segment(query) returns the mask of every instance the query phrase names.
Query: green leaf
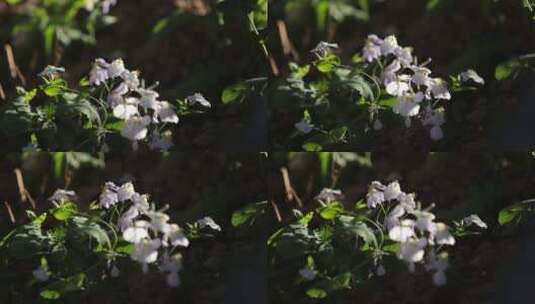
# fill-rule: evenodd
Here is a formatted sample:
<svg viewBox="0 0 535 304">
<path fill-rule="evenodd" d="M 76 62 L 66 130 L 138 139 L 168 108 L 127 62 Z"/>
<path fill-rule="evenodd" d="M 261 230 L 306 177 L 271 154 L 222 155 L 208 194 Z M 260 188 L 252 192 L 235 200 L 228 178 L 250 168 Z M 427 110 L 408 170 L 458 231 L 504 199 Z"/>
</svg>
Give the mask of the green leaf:
<svg viewBox="0 0 535 304">
<path fill-rule="evenodd" d="M 65 166 L 65 152 L 57 152 L 52 155 L 53 156 L 54 174 L 56 179 L 60 179 L 63 178 L 64 174 Z"/>
<path fill-rule="evenodd" d="M 327 220 L 331 220 L 335 218 L 339 213 L 343 211 L 343 209 L 341 205 L 337 202 L 332 202 L 327 205 L 328 206 L 322 207 L 320 208 L 319 213 L 322 218 Z"/>
<path fill-rule="evenodd" d="M 508 207 L 501 210 L 498 215 L 498 223 L 503 226 L 504 225 L 508 224 L 514 221 L 515 221 L 519 222 L 523 215 L 524 215 L 531 211 L 531 209 L 529 205 L 524 202 L 520 202 Z"/>
<path fill-rule="evenodd" d="M 45 289 L 41 291 L 40 296 L 45 299 L 50 300 L 55 300 L 60 298 L 61 294 L 57 291 L 55 290 Z"/>
<path fill-rule="evenodd" d="M 311 288 L 307 290 L 306 293 L 310 298 L 314 298 L 319 299 L 324 298 L 327 296 L 327 292 L 323 289 L 317 288 Z"/>
<path fill-rule="evenodd" d="M 364 241 L 367 245 L 373 244 L 376 249 L 378 246 L 377 240 L 374 233 L 373 232 L 367 225 L 361 222 L 357 222 L 353 227 L 353 231 L 355 231 Z"/>
<path fill-rule="evenodd" d="M 231 222 L 234 227 L 237 227 L 249 222 L 251 225 L 257 216 L 261 214 L 265 211 L 265 205 L 267 204 L 267 200 L 262 202 L 259 202 L 248 205 L 238 210 L 233 213 L 231 218 Z"/>
<path fill-rule="evenodd" d="M 512 60 L 501 64 L 496 67 L 495 72 L 495 78 L 500 81 L 508 78 L 512 76 L 512 77 L 516 77 L 519 71 L 524 65 L 518 60 Z"/>
<path fill-rule="evenodd" d="M 304 143 L 302 147 L 304 151 L 309 152 L 318 152 L 323 150 L 322 145 L 318 144 L 320 143 L 310 142 Z"/>
<path fill-rule="evenodd" d="M 324 73 L 328 73 L 330 72 L 336 67 L 340 64 L 340 58 L 337 56 L 333 54 L 329 54 L 319 59 L 314 62 L 315 67 L 321 72 Z"/>
<path fill-rule="evenodd" d="M 57 220 L 61 221 L 65 221 L 72 217 L 76 212 L 76 206 L 72 203 L 65 203 L 51 210 L 52 214 Z"/>
<path fill-rule="evenodd" d="M 242 82 L 240 82 L 229 87 L 225 88 L 222 94 L 222 101 L 224 105 L 229 104 L 237 102 L 242 100 L 248 88 L 246 84 Z"/>
</svg>

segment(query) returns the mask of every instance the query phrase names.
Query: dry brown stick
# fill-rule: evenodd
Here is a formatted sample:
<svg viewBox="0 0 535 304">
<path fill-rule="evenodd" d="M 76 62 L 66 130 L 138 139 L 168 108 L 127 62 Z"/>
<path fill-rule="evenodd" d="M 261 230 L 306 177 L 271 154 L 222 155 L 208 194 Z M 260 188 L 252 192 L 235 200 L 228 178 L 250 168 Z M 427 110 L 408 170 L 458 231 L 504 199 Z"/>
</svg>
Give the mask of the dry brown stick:
<svg viewBox="0 0 535 304">
<path fill-rule="evenodd" d="M 10 71 L 10 77 L 14 79 L 19 78 L 19 79 L 23 85 L 26 85 L 26 80 L 25 78 L 16 64 L 14 55 L 12 47 L 8 44 L 5 44 L 4 46 L 6 53 L 7 58 Z"/>
<path fill-rule="evenodd" d="M 279 209 L 274 200 L 272 200 L 270 201 L 275 213 L 276 217 L 278 221 L 278 222 L 282 222 L 282 217 Z"/>
<path fill-rule="evenodd" d="M 35 211 L 36 206 L 35 202 L 25 187 L 23 178 L 21 170 L 17 167 L 14 171 L 14 172 L 16 176 L 17 183 L 19 190 L 20 197 L 22 202 L 25 203 L 27 200 Z"/>
<path fill-rule="evenodd" d="M 2 100 L 6 100 L 6 96 L 2 85 L 0 82 L 0 97 Z"/>
<path fill-rule="evenodd" d="M 279 76 L 280 72 L 280 71 L 274 58 L 270 55 L 269 54 L 268 58 L 272 72 L 274 76 Z"/>
<path fill-rule="evenodd" d="M 283 49 L 284 54 L 287 55 L 292 55 L 293 59 L 297 61 L 299 61 L 299 55 L 292 43 L 289 37 L 287 29 L 285 23 L 281 20 L 277 20 L 277 22 L 276 22 L 279 34 L 279 36 Z"/>
<path fill-rule="evenodd" d="M 302 208 L 303 206 L 302 202 L 294 189 L 291 184 L 288 171 L 284 166 L 280 170 L 282 175 L 284 187 L 285 188 L 286 200 L 289 201 L 296 201 L 299 207 Z"/>
<path fill-rule="evenodd" d="M 14 214 L 10 205 L 7 201 L 4 201 L 4 204 L 8 212 L 10 218 L 13 224 L 17 223 L 16 222 L 14 215 Z"/>
</svg>

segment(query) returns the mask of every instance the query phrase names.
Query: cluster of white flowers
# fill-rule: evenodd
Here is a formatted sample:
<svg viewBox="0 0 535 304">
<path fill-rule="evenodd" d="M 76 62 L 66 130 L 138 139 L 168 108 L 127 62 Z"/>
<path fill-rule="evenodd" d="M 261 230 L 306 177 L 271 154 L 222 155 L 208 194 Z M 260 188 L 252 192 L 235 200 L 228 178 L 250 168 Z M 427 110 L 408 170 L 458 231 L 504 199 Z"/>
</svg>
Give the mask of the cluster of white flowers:
<svg viewBox="0 0 535 304">
<path fill-rule="evenodd" d="M 177 287 L 180 283 L 178 274 L 182 267 L 182 255 L 174 252 L 177 247 L 189 247 L 189 241 L 181 227 L 174 223 L 169 223 L 170 217 L 163 210 L 156 210 L 154 205 L 149 204 L 148 194 L 140 194 L 135 191 L 133 184 L 129 182 L 119 186 L 111 182 L 107 182 L 98 200 L 101 207 L 107 209 L 119 203 L 126 204 L 124 212 L 119 217 L 117 225 L 122 234 L 124 240 L 133 244 L 134 248 L 130 256 L 132 260 L 136 261 L 142 265 L 143 272 L 147 272 L 150 264 L 157 264 L 160 271 L 166 274 L 166 282 L 171 287 Z M 200 228 L 209 227 L 220 232 L 221 228 L 211 218 L 205 217 L 197 222 Z M 114 267 L 115 276 L 118 276 L 118 269 Z"/>
<path fill-rule="evenodd" d="M 380 61 L 385 67 L 380 78 L 387 93 L 398 98 L 392 110 L 405 118 L 407 127 L 411 126 L 411 118 L 419 116 L 424 126 L 430 126 L 430 139 L 439 140 L 443 138 L 442 126 L 445 122 L 444 108 L 440 107 L 436 108 L 431 106 L 431 101 L 450 100 L 451 96 L 447 83 L 443 79 L 431 77 L 432 71 L 426 66 L 430 63 L 430 59 L 418 65 L 418 59 L 412 55 L 412 48 L 399 46 L 396 37 L 392 35 L 382 39 L 373 34 L 368 36 L 362 51 L 363 57 L 366 62 Z M 460 81 L 466 81 L 470 79 L 479 84 L 484 84 L 484 80 L 473 70 L 468 70 L 460 75 Z M 381 125 L 377 117 L 374 127 Z M 423 101 L 429 101 L 426 106 L 422 107 Z"/>
<path fill-rule="evenodd" d="M 124 120 L 124 124 L 120 134 L 131 141 L 135 150 L 138 146 L 138 141 L 144 140 L 149 134 L 149 126 L 168 123 L 172 124 L 176 124 L 180 121 L 176 112 L 169 102 L 158 100 L 159 95 L 156 91 L 142 87 L 138 71 L 131 71 L 126 69 L 122 59 L 117 59 L 110 63 L 100 58 L 95 60 L 89 75 L 89 83 L 93 86 L 99 86 L 106 83 L 109 80 L 120 80 L 112 82 L 113 87 L 107 98 L 108 105 L 113 110 L 113 114 L 116 118 Z M 160 132 L 154 127 L 150 137 L 149 147 L 154 150 L 161 150 L 166 151 L 173 146 L 171 131 Z"/>
<path fill-rule="evenodd" d="M 100 6 L 102 10 L 103 14 L 108 14 L 112 6 L 116 5 L 117 4 L 117 0 L 85 0 L 84 7 L 87 11 L 93 11 L 96 7 Z"/>
<path fill-rule="evenodd" d="M 422 211 L 420 203 L 416 203 L 414 193 L 407 194 L 401 190 L 400 184 L 396 181 L 386 185 L 374 180 L 370 186 L 366 197 L 368 208 L 375 209 L 380 205 L 387 213 L 384 220 L 384 227 L 390 239 L 401 244 L 397 254 L 398 258 L 408 263 L 410 271 L 414 271 L 416 263 L 423 263 L 427 251 L 426 269 L 433 272 L 433 282 L 438 286 L 444 285 L 446 281 L 445 271 L 448 267 L 447 252 L 436 253 L 435 246 L 455 245 L 455 237 L 450 233 L 449 228 L 445 223 L 435 221 L 436 216 L 428 208 Z M 462 221 L 470 221 L 467 225 L 474 223 L 480 227 L 487 227 L 477 215 L 472 215 Z"/>
</svg>

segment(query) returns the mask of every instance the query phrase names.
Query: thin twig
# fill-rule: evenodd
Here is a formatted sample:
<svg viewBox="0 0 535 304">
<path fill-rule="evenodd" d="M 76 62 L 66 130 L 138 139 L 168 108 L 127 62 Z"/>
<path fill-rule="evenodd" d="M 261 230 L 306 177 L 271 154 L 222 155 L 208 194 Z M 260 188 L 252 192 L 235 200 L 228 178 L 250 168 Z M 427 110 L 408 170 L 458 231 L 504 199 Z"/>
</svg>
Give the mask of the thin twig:
<svg viewBox="0 0 535 304">
<path fill-rule="evenodd" d="M 274 210 L 276 217 L 278 221 L 278 222 L 282 222 L 282 217 L 280 213 L 280 211 L 274 200 L 271 200 L 270 202 Z"/>
<path fill-rule="evenodd" d="M 7 210 L 12 223 L 15 224 L 16 222 L 14 215 L 14 214 L 10 205 L 7 201 L 4 201 L 4 204 Z"/>
<path fill-rule="evenodd" d="M 5 44 L 4 46 L 7 58 L 10 71 L 10 75 L 12 79 L 14 79 L 19 78 L 19 79 L 24 86 L 26 85 L 26 80 L 25 78 L 16 64 L 14 55 L 12 47 L 8 44 Z"/>
<path fill-rule="evenodd" d="M 35 211 L 36 206 L 35 202 L 28 191 L 25 187 L 23 178 L 21 170 L 17 167 L 14 171 L 14 172 L 16 176 L 17 184 L 18 185 L 21 202 L 25 203 L 27 200 Z"/>
<path fill-rule="evenodd" d="M 299 61 L 299 55 L 292 43 L 289 37 L 286 25 L 285 25 L 284 21 L 280 20 L 276 20 L 278 21 L 276 22 L 279 34 L 279 36 L 283 49 L 284 54 L 286 55 L 290 55 L 292 56 L 294 60 Z"/>
<path fill-rule="evenodd" d="M 270 64 L 271 69 L 274 76 L 279 76 L 280 72 L 280 71 L 274 58 L 270 55 L 268 57 Z"/>
<path fill-rule="evenodd" d="M 284 167 L 280 169 L 282 176 L 285 190 L 286 198 L 287 201 L 296 201 L 296 202 L 301 209 L 303 205 L 301 200 L 292 186 L 291 183 L 289 176 L 288 170 Z"/>
<path fill-rule="evenodd" d="M 2 85 L 0 81 L 0 97 L 2 100 L 6 100 L 6 96 Z"/>
</svg>

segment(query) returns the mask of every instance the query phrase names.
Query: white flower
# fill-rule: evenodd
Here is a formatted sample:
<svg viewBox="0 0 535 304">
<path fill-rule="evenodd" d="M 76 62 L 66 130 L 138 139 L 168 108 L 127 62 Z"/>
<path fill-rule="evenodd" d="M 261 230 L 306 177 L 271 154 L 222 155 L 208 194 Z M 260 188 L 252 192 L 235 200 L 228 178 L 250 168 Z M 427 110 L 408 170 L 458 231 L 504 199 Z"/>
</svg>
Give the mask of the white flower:
<svg viewBox="0 0 535 304">
<path fill-rule="evenodd" d="M 480 76 L 477 73 L 477 72 L 471 69 L 467 70 L 468 71 L 463 72 L 459 75 L 462 82 L 466 82 L 470 80 L 474 81 L 476 83 L 483 85 L 485 84 L 485 80 Z"/>
<path fill-rule="evenodd" d="M 429 106 L 428 105 L 425 109 L 424 114 L 422 120 L 422 125 L 440 126 L 444 124 L 445 122 L 445 113 L 444 108 L 441 108 L 433 109 Z"/>
<path fill-rule="evenodd" d="M 110 10 L 111 6 L 113 6 L 117 4 L 117 0 L 104 0 L 102 3 L 102 10 L 103 14 L 108 14 Z"/>
<path fill-rule="evenodd" d="M 139 115 L 138 106 L 139 100 L 136 98 L 130 97 L 125 99 L 124 98 L 123 102 L 116 104 L 116 105 L 113 109 L 113 115 L 117 118 L 124 120 L 128 120 L 137 115 Z M 117 100 L 112 100 L 113 103 Z"/>
<path fill-rule="evenodd" d="M 201 229 L 208 226 L 209 227 L 214 230 L 219 231 L 221 231 L 221 227 L 210 217 L 205 217 L 201 219 L 200 219 L 196 222 L 199 226 Z"/>
<path fill-rule="evenodd" d="M 163 257 L 160 267 L 160 271 L 168 273 L 166 277 L 166 282 L 169 287 L 177 287 L 180 285 L 180 281 L 178 273 L 182 268 L 182 257 L 180 254 L 176 254 L 171 257 L 170 258 L 166 253 Z"/>
<path fill-rule="evenodd" d="M 307 266 L 305 266 L 305 267 L 299 270 L 299 274 L 303 279 L 307 281 L 311 281 L 314 280 L 317 274 L 317 272 L 313 269 Z"/>
<path fill-rule="evenodd" d="M 122 186 L 117 189 L 117 193 L 119 201 L 122 202 L 127 201 L 125 200 L 130 200 L 136 192 L 135 191 L 133 184 L 130 182 L 123 184 Z"/>
<path fill-rule="evenodd" d="M 435 218 L 435 215 L 426 211 L 416 210 L 411 213 L 416 217 L 416 226 L 420 231 L 425 232 L 434 233 L 436 229 L 436 226 L 434 222 L 433 222 Z"/>
<path fill-rule="evenodd" d="M 443 132 L 441 127 L 445 122 L 445 113 L 443 108 L 439 108 L 434 110 L 429 106 L 427 106 L 424 113 L 422 120 L 422 125 L 431 125 L 432 127 L 430 130 L 430 138 L 435 141 L 439 140 L 443 138 Z"/>
<path fill-rule="evenodd" d="M 44 70 L 40 73 L 39 72 L 38 76 L 46 78 L 53 79 L 57 77 L 59 73 L 65 73 L 65 68 L 63 67 L 58 67 L 50 65 L 47 65 Z"/>
<path fill-rule="evenodd" d="M 408 75 L 398 75 L 396 79 L 394 81 L 388 82 L 385 86 L 386 91 L 389 95 L 396 96 L 401 96 L 407 93 L 410 89 L 409 80 L 410 82 L 410 76 Z"/>
<path fill-rule="evenodd" d="M 411 79 L 412 83 L 413 83 L 418 86 L 428 86 L 431 80 L 432 79 L 428 76 L 431 74 L 431 70 L 427 68 L 418 66 L 412 66 L 411 69 L 414 73 Z"/>
<path fill-rule="evenodd" d="M 419 104 L 424 98 L 423 93 L 419 92 L 415 94 L 409 94 L 398 96 L 397 101 L 393 108 L 394 113 L 398 114 L 406 118 L 418 115 L 420 108 Z"/>
<path fill-rule="evenodd" d="M 378 204 L 382 204 L 385 200 L 385 199 L 383 191 L 385 187 L 384 185 L 377 181 L 373 181 L 370 186 L 368 192 L 366 196 L 367 204 L 368 208 L 376 208 Z"/>
<path fill-rule="evenodd" d="M 107 70 L 110 78 L 114 78 L 119 76 L 124 72 L 126 71 L 123 60 L 121 59 L 116 59 L 109 65 Z"/>
<path fill-rule="evenodd" d="M 408 47 L 400 48 L 397 48 L 394 52 L 395 55 L 402 65 L 402 66 L 406 67 L 411 65 L 413 61 L 412 50 L 412 48 Z"/>
<path fill-rule="evenodd" d="M 384 276 L 386 273 L 386 271 L 383 265 L 381 263 L 376 269 L 376 274 L 379 276 Z"/>
<path fill-rule="evenodd" d="M 116 192 L 109 190 L 111 189 L 106 188 L 100 195 L 99 198 L 99 202 L 101 207 L 107 209 L 116 204 L 119 200 Z"/>
<path fill-rule="evenodd" d="M 427 245 L 427 241 L 424 239 L 417 240 L 411 240 L 401 243 L 399 251 L 397 255 L 399 259 L 409 263 L 416 263 L 422 261 L 424 256 L 424 249 Z"/>
<path fill-rule="evenodd" d="M 169 243 L 173 246 L 189 247 L 189 241 L 187 237 L 185 235 L 180 227 L 176 224 L 171 224 L 169 230 L 169 231 L 166 235 L 166 237 L 165 242 L 169 241 Z"/>
<path fill-rule="evenodd" d="M 145 273 L 148 270 L 146 265 L 156 262 L 158 257 L 158 249 L 161 245 L 161 241 L 158 239 L 150 240 L 144 239 L 139 242 L 134 243 L 134 248 L 131 254 L 131 259 L 140 263 L 143 264 L 143 269 Z"/>
<path fill-rule="evenodd" d="M 162 261 L 160 267 L 160 271 L 165 272 L 177 272 L 181 271 L 183 267 L 182 264 L 182 254 L 178 253 L 172 256 L 169 256 L 166 252 L 162 257 Z"/>
<path fill-rule="evenodd" d="M 437 256 L 434 251 L 431 251 L 428 256 L 427 261 L 425 267 L 427 271 L 436 271 L 433 275 L 433 281 L 436 286 L 442 286 L 446 284 L 447 280 L 445 273 L 445 271 L 448 267 L 448 257 L 447 253 L 443 252 Z"/>
<path fill-rule="evenodd" d="M 139 214 L 139 210 L 133 205 L 125 212 L 121 215 L 118 221 L 118 225 L 120 229 L 120 230 L 124 232 L 127 228 L 131 227 L 133 223 L 133 221 Z"/>
<path fill-rule="evenodd" d="M 93 86 L 98 86 L 102 83 L 109 79 L 108 69 L 109 65 L 104 59 L 99 58 L 95 60 L 95 61 L 89 74 L 89 84 Z"/>
<path fill-rule="evenodd" d="M 438 126 L 433 126 L 430 130 L 430 138 L 434 141 L 438 141 L 442 139 L 443 137 L 443 132 L 441 126 L 436 125 Z"/>
<path fill-rule="evenodd" d="M 383 129 L 383 125 L 381 121 L 378 119 L 376 119 L 373 124 L 373 128 L 375 131 L 379 131 L 379 130 Z"/>
<path fill-rule="evenodd" d="M 416 208 L 415 195 L 414 193 L 407 194 L 402 192 L 398 198 L 400 204 L 405 210 L 410 212 Z"/>
<path fill-rule="evenodd" d="M 133 243 L 139 243 L 144 240 L 148 238 L 149 238 L 148 228 L 150 225 L 149 223 L 143 220 L 140 220 L 135 222 L 133 226 L 127 227 L 123 232 L 123 239 L 128 242 Z"/>
<path fill-rule="evenodd" d="M 137 210 L 143 213 L 147 212 L 149 210 L 148 195 L 144 194 L 145 195 L 141 195 L 137 193 L 134 193 L 131 199 L 134 204 Z"/>
<path fill-rule="evenodd" d="M 99 0 L 85 0 L 84 4 L 84 8 L 88 11 L 90 11 L 94 10 L 95 5 L 97 4 Z"/>
<path fill-rule="evenodd" d="M 126 138 L 132 141 L 136 141 L 144 139 L 147 135 L 148 130 L 147 127 L 150 123 L 150 119 L 147 115 L 142 117 L 133 117 L 125 121 L 125 122 L 121 131 L 121 135 Z"/>
<path fill-rule="evenodd" d="M 111 108 L 115 107 L 119 104 L 124 102 L 124 98 L 123 96 L 128 93 L 128 88 L 124 82 L 121 82 L 116 88 L 112 90 L 112 92 L 108 95 L 107 100 L 108 103 Z"/>
<path fill-rule="evenodd" d="M 398 224 L 391 228 L 388 234 L 390 239 L 397 242 L 401 242 L 403 243 L 409 241 L 409 239 L 415 236 L 414 225 L 414 221 L 412 220 L 407 219 L 400 221 Z"/>
<path fill-rule="evenodd" d="M 155 114 L 159 119 L 162 123 L 171 123 L 176 124 L 180 121 L 175 111 L 171 105 L 168 102 L 162 101 L 159 105 L 155 111 Z"/>
<path fill-rule="evenodd" d="M 300 132 L 304 134 L 308 134 L 309 133 L 313 130 L 313 126 L 307 121 L 304 119 L 302 119 L 302 120 L 294 125 L 296 129 Z"/>
<path fill-rule="evenodd" d="M 381 76 L 381 78 L 385 86 L 389 86 L 387 85 L 392 82 L 398 81 L 398 76 L 396 73 L 401 69 L 401 65 L 399 61 L 397 60 L 393 60 L 384 70 Z"/>
<path fill-rule="evenodd" d="M 114 278 L 119 276 L 120 275 L 120 271 L 116 265 L 113 265 L 113 266 L 110 272 L 111 277 L 115 277 Z"/>
<path fill-rule="evenodd" d="M 433 283 L 437 286 L 442 286 L 446 284 L 447 283 L 447 279 L 444 271 L 438 271 L 434 273 L 432 279 L 433 277 Z"/>
<path fill-rule="evenodd" d="M 400 205 L 396 205 L 385 218 L 384 224 L 386 229 L 389 231 L 395 226 L 400 224 L 399 218 L 405 214 L 405 209 Z"/>
<path fill-rule="evenodd" d="M 40 266 L 31 272 L 34 278 L 38 281 L 43 282 L 48 281 L 50 277 L 50 275 L 47 269 L 46 269 L 41 266 Z"/>
<path fill-rule="evenodd" d="M 127 86 L 130 90 L 135 90 L 139 87 L 140 83 L 139 76 L 139 72 L 137 71 L 133 71 L 125 70 L 120 76 L 124 81 Z"/>
<path fill-rule="evenodd" d="M 451 100 L 451 95 L 448 89 L 447 85 L 445 81 L 439 78 L 430 78 L 428 89 L 428 92 L 432 93 L 432 95 L 437 99 Z"/>
<path fill-rule="evenodd" d="M 169 287 L 178 287 L 180 284 L 180 279 L 178 273 L 179 272 L 170 272 L 166 277 L 166 282 Z"/>
<path fill-rule="evenodd" d="M 395 181 L 388 184 L 388 185 L 384 190 L 384 196 L 385 200 L 389 201 L 390 200 L 397 199 L 402 193 L 399 182 Z"/>
<path fill-rule="evenodd" d="M 145 109 L 151 109 L 155 110 L 160 106 L 160 102 L 157 100 L 159 96 L 159 95 L 156 91 L 152 90 L 142 89 L 138 89 L 136 92 L 140 94 L 139 105 L 143 107 Z"/>
<path fill-rule="evenodd" d="M 448 226 L 443 223 L 436 223 L 435 226 L 434 239 L 434 243 L 438 244 L 439 245 L 454 245 L 455 243 L 455 238 L 450 234 Z"/>
<path fill-rule="evenodd" d="M 336 49 L 339 48 L 338 44 L 334 43 L 330 43 L 322 41 L 310 52 L 316 54 L 319 56 L 326 56 L 332 49 Z"/>
<path fill-rule="evenodd" d="M 66 201 L 68 201 L 76 198 L 76 194 L 75 191 L 70 191 L 62 189 L 57 189 L 52 196 L 48 198 L 49 201 L 59 203 L 63 203 Z"/>
<path fill-rule="evenodd" d="M 151 222 L 151 229 L 157 232 L 160 232 L 164 234 L 164 235 L 168 233 L 171 229 L 170 224 L 168 224 L 169 219 L 170 219 L 168 215 L 165 213 L 157 211 L 150 211 L 145 214 L 150 218 Z"/>
<path fill-rule="evenodd" d="M 371 62 L 377 59 L 382 55 L 381 53 L 381 49 L 380 45 L 384 42 L 375 35 L 369 35 L 365 43 L 365 45 L 362 52 L 363 53 L 363 57 L 367 62 Z"/>
<path fill-rule="evenodd" d="M 386 55 L 395 53 L 396 51 L 399 47 L 397 40 L 397 38 L 393 35 L 389 35 L 391 36 L 386 37 L 381 45 L 381 51 L 382 55 L 386 56 Z"/>
<path fill-rule="evenodd" d="M 337 190 L 328 188 L 325 188 L 321 190 L 321 192 L 314 198 L 317 200 L 323 201 L 328 203 L 334 200 L 336 200 L 342 197 L 342 193 L 341 190 Z"/>
<path fill-rule="evenodd" d="M 187 97 L 186 100 L 191 105 L 199 104 L 204 107 L 211 108 L 211 104 L 203 95 L 199 93 L 196 93 L 192 95 Z"/>
<path fill-rule="evenodd" d="M 473 224 L 481 228 L 486 229 L 488 228 L 487 224 L 477 215 L 475 214 L 473 214 L 469 216 L 464 218 L 462 221 L 463 224 L 467 226 L 469 226 Z"/>
<path fill-rule="evenodd" d="M 173 146 L 173 139 L 172 132 L 168 130 L 160 134 L 156 132 L 153 133 L 151 137 L 151 141 L 149 143 L 150 150 L 167 151 Z"/>
</svg>

